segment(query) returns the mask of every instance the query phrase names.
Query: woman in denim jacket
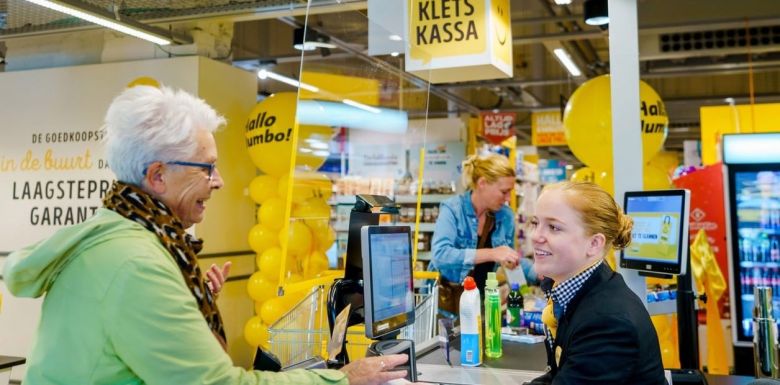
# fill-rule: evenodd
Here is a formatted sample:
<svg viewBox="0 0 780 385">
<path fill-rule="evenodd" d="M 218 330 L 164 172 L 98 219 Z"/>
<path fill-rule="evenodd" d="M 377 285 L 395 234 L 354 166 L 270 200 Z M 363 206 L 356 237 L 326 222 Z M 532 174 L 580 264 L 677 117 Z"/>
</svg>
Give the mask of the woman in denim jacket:
<svg viewBox="0 0 780 385">
<path fill-rule="evenodd" d="M 495 271 L 497 263 L 510 270 L 521 264 L 529 284 L 538 282 L 530 260 L 520 257 L 514 248 L 514 214 L 506 204 L 510 198 L 515 182 L 515 171 L 507 158 L 499 154 L 471 155 L 462 163 L 462 182 L 467 191 L 441 202 L 432 240 L 433 257 L 428 270 L 439 271 L 443 278 L 454 283 L 461 283 L 468 274 L 474 277 L 480 292 L 484 292 L 485 281 L 488 272 Z"/>
</svg>

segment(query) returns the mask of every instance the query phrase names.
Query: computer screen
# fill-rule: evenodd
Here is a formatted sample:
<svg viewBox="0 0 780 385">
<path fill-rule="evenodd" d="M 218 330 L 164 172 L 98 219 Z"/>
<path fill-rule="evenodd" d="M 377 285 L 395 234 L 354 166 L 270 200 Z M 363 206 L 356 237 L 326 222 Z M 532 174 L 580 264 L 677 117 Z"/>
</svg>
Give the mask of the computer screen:
<svg viewBox="0 0 780 385">
<path fill-rule="evenodd" d="M 655 273 L 676 275 L 685 273 L 687 268 L 688 238 L 688 229 L 690 194 L 689 190 L 659 190 L 653 191 L 626 192 L 624 202 L 625 213 L 633 219 L 632 241 L 621 253 L 621 267 Z"/>
<path fill-rule="evenodd" d="M 364 226 L 361 230 L 361 241 L 362 245 L 365 313 L 365 330 L 367 338 L 377 338 L 414 323 L 414 315 L 415 305 L 413 289 L 411 235 L 409 226 Z"/>
</svg>

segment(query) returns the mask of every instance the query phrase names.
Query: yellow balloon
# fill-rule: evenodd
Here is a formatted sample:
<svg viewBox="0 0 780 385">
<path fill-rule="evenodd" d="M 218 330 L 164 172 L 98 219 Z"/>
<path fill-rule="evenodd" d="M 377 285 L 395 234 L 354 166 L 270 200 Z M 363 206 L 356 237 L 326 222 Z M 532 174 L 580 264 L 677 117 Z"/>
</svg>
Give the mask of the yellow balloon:
<svg viewBox="0 0 780 385">
<path fill-rule="evenodd" d="M 590 167 L 597 170 L 612 170 L 612 140 L 610 75 L 603 75 L 585 82 L 573 93 L 564 110 L 564 124 L 566 140 L 571 150 L 578 159 Z M 643 153 L 644 159 L 649 159 L 659 151 L 665 140 L 668 128 L 668 117 L 663 102 L 658 94 L 646 82 L 640 81 L 640 111 Z"/>
<path fill-rule="evenodd" d="M 135 79 L 128 83 L 127 88 L 130 88 L 141 85 L 149 86 L 157 88 L 160 88 L 160 83 L 156 80 L 153 78 L 147 76 L 143 76 Z"/>
<path fill-rule="evenodd" d="M 286 283 L 290 284 L 293 283 L 300 282 L 304 280 L 303 276 L 297 273 L 294 273 L 287 277 Z"/>
<path fill-rule="evenodd" d="M 333 228 L 328 226 L 325 232 L 315 232 L 316 245 L 316 249 L 324 253 L 331 247 L 336 239 L 336 233 Z"/>
<path fill-rule="evenodd" d="M 314 187 L 310 185 L 303 180 L 297 178 L 293 178 L 292 185 L 292 201 L 297 204 L 315 196 L 315 192 Z M 289 181 L 289 175 L 284 175 L 279 178 L 279 183 L 277 189 L 278 195 L 281 197 L 286 198 L 287 194 L 287 189 Z"/>
<path fill-rule="evenodd" d="M 589 167 L 585 166 L 585 167 L 580 168 L 574 172 L 571 176 L 571 181 L 582 182 L 594 182 L 595 184 L 596 176 L 594 170 Z"/>
<path fill-rule="evenodd" d="M 310 219 L 324 219 L 328 220 L 331 216 L 331 208 L 325 200 L 321 198 L 312 198 L 304 201 L 297 205 L 292 214 L 293 218 Z"/>
<path fill-rule="evenodd" d="M 268 199 L 276 196 L 278 187 L 279 179 L 269 175 L 258 175 L 250 182 L 249 189 L 251 198 L 258 204 L 263 204 Z"/>
<path fill-rule="evenodd" d="M 297 99 L 297 93 L 291 92 L 285 92 L 272 95 L 256 105 L 250 113 L 245 126 L 245 137 L 250 157 L 255 165 L 267 175 L 279 176 L 289 173 L 292 154 L 292 147 L 293 131 L 297 126 L 295 122 Z M 323 154 L 321 149 L 315 150 L 311 147 L 322 147 L 328 143 L 333 134 L 333 130 L 329 127 L 319 126 L 300 126 L 298 140 L 299 144 L 296 159 L 296 166 L 308 170 L 315 170 L 323 164 L 327 157 L 327 152 Z"/>
<path fill-rule="evenodd" d="M 262 321 L 261 317 L 256 316 L 249 319 L 245 325 L 244 332 L 245 338 L 249 345 L 254 347 L 261 346 L 265 348 L 269 347 L 269 333 L 268 328 Z"/>
<path fill-rule="evenodd" d="M 282 229 L 284 223 L 285 209 L 285 203 L 282 198 L 275 197 L 267 199 L 258 210 L 258 217 L 260 224 L 273 231 L 278 231 Z"/>
<path fill-rule="evenodd" d="M 333 182 L 327 175 L 319 173 L 315 174 L 307 177 L 309 183 L 316 186 L 316 190 L 318 197 L 326 201 L 332 196 L 333 190 Z"/>
<path fill-rule="evenodd" d="M 264 302 L 261 306 L 261 317 L 263 322 L 268 325 L 272 325 L 286 312 L 287 308 L 286 303 L 283 297 L 275 297 Z"/>
<path fill-rule="evenodd" d="M 609 173 L 605 171 L 595 171 L 596 176 L 596 180 L 593 182 L 598 185 L 603 189 L 611 194 L 615 193 L 614 192 L 614 181 L 613 176 Z"/>
<path fill-rule="evenodd" d="M 326 126 L 300 125 L 300 133 L 297 162 L 297 166 L 307 171 L 315 171 L 321 167 L 327 159 L 328 155 L 328 149 L 329 143 L 335 133 L 333 128 Z"/>
<path fill-rule="evenodd" d="M 256 258 L 256 262 L 262 276 L 268 281 L 277 282 L 279 278 L 279 274 L 281 266 L 282 254 L 281 248 L 274 247 L 265 251 Z"/>
<path fill-rule="evenodd" d="M 309 254 L 312 244 L 312 235 L 310 229 L 301 221 L 296 220 L 291 223 L 289 227 L 287 247 L 288 255 L 296 256 Z M 282 233 L 279 234 L 280 244 L 284 242 L 284 238 Z"/>
<path fill-rule="evenodd" d="M 303 172 L 298 172 L 295 176 L 296 179 L 305 183 L 313 188 L 314 195 L 316 198 L 320 198 L 326 201 L 332 196 L 333 185 L 331 179 L 326 175 L 321 173 Z"/>
<path fill-rule="evenodd" d="M 306 200 L 319 198 L 326 202 L 332 194 L 332 181 L 325 175 L 314 173 L 297 172 L 294 176 L 292 186 L 293 190 L 292 197 L 294 203 L 300 203 Z M 286 174 L 280 178 L 278 189 L 278 193 L 280 197 L 286 197 L 289 178 Z"/>
<path fill-rule="evenodd" d="M 278 236 L 278 232 L 270 229 L 262 224 L 257 224 L 251 228 L 248 237 L 249 244 L 252 250 L 257 253 L 261 253 L 266 250 L 272 247 L 279 247 Z"/>
<path fill-rule="evenodd" d="M 646 165 L 643 170 L 643 184 L 644 190 L 659 190 L 668 189 L 672 188 L 672 184 L 669 175 L 664 171 L 652 166 Z"/>
<path fill-rule="evenodd" d="M 264 277 L 262 273 L 258 271 L 252 274 L 249 279 L 247 285 L 247 292 L 252 299 L 257 302 L 262 302 L 274 297 L 276 293 L 277 286 L 274 280 L 269 280 Z"/>
<path fill-rule="evenodd" d="M 303 272 L 306 279 L 312 278 L 323 271 L 328 269 L 329 263 L 327 256 L 323 252 L 316 250 L 309 255 L 303 262 Z"/>
<path fill-rule="evenodd" d="M 320 239 L 326 239 L 328 236 L 328 230 L 330 227 L 330 218 L 309 218 L 304 221 L 311 231 L 311 233 L 314 237 L 315 241 L 319 242 Z"/>
<path fill-rule="evenodd" d="M 672 175 L 674 171 L 680 164 L 680 159 L 678 153 L 669 151 L 659 151 L 653 158 L 646 162 L 646 166 L 651 166 L 663 171 L 667 173 L 667 175 Z"/>
</svg>

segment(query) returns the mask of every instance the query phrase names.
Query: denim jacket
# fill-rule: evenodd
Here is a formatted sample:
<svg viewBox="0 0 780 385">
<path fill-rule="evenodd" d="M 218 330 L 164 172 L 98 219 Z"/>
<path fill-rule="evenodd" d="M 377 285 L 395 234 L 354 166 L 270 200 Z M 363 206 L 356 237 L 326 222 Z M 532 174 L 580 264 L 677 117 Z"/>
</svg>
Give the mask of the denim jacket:
<svg viewBox="0 0 780 385">
<path fill-rule="evenodd" d="M 428 270 L 439 271 L 443 277 L 452 282 L 462 283 L 469 271 L 473 269 L 478 238 L 478 220 L 471 201 L 471 190 L 457 196 L 449 198 L 440 204 L 438 218 L 436 222 L 432 240 L 432 248 L 433 256 Z M 492 247 L 506 246 L 514 248 L 514 216 L 510 208 L 505 205 L 495 213 L 495 226 L 491 237 Z M 538 282 L 537 276 L 533 269 L 533 262 L 526 258 L 520 258 L 520 262 L 528 282 L 534 284 Z"/>
</svg>

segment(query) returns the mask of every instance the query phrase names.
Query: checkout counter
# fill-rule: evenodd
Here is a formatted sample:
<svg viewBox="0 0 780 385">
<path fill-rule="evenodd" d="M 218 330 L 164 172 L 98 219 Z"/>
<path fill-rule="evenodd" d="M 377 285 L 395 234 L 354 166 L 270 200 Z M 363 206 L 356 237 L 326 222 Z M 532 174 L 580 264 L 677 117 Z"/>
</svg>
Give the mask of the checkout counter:
<svg viewBox="0 0 780 385">
<path fill-rule="evenodd" d="M 358 195 L 350 219 L 345 277 L 332 285 L 328 303 L 328 320 L 332 334 L 337 323 L 337 315 L 346 309 L 348 313 L 338 334 L 352 324 L 365 323 L 366 337 L 377 340 L 369 351 L 372 355 L 391 354 L 398 351 L 383 351 L 378 348 L 392 341 L 404 342 L 408 340 L 396 340 L 397 331 L 403 327 L 415 323 L 415 311 L 412 293 L 413 284 L 411 260 L 411 232 L 408 226 L 378 226 L 380 212 L 394 212 L 398 206 L 386 196 Z M 542 375 L 547 366 L 544 343 L 526 344 L 503 340 L 503 356 L 497 359 L 484 358 L 480 367 L 460 367 L 460 339 L 456 337 L 450 344 L 449 355 L 452 367 L 447 363 L 446 354 L 439 345 L 421 352 L 410 341 L 410 374 L 406 379 L 423 382 L 460 385 L 475 384 L 489 385 L 522 384 Z M 669 195 L 677 198 L 674 214 L 683 219 L 680 223 L 687 224 L 689 193 L 684 190 L 627 193 L 625 206 L 630 216 L 632 205 L 628 198 L 658 200 Z M 684 274 L 687 260 L 687 226 L 677 226 L 679 231 L 667 231 L 677 235 L 677 248 L 669 249 L 677 255 L 675 274 Z M 753 377 L 705 375 L 706 382 L 713 385 L 745 385 L 754 381 Z M 696 361 L 685 367 L 698 368 L 698 350 L 691 354 L 681 349 L 681 355 Z M 350 362 L 342 339 L 341 353 L 336 356 L 338 364 Z M 673 385 L 687 383 L 675 377 Z M 688 306 L 693 315 L 693 295 Z M 641 266 L 646 267 L 649 262 L 642 261 Z M 696 383 L 702 383 L 700 374 Z"/>
<path fill-rule="evenodd" d="M 518 385 L 537 377 L 542 374 L 546 367 L 546 356 L 544 343 L 530 344 L 525 344 L 509 341 L 503 341 L 503 356 L 497 359 L 483 358 L 483 365 L 476 367 L 461 367 L 459 361 L 460 355 L 458 337 L 452 343 L 450 355 L 453 367 L 451 369 L 446 362 L 444 353 L 440 348 L 418 355 L 417 359 L 418 381 L 435 383 L 464 385 L 468 384 L 501 385 L 509 384 Z M 729 376 L 704 374 L 709 385 L 748 385 L 756 378 L 745 376 Z"/>
</svg>

